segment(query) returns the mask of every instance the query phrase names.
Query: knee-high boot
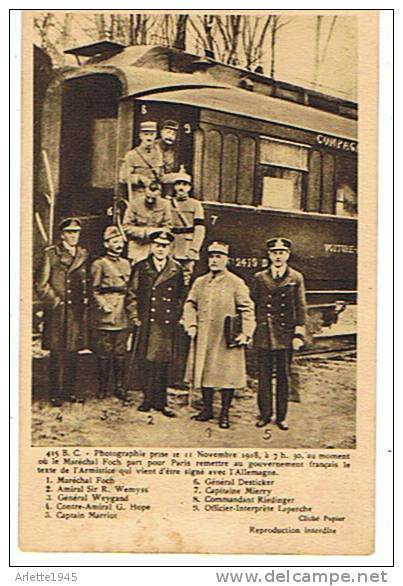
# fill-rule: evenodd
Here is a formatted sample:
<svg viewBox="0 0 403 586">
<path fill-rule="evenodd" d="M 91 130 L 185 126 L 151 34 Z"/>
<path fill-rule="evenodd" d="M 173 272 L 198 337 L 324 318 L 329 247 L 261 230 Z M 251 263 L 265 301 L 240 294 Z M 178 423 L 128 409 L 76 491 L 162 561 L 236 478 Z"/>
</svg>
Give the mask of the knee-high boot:
<svg viewBox="0 0 403 586">
<path fill-rule="evenodd" d="M 124 388 L 124 379 L 125 361 L 125 357 L 117 355 L 118 356 L 114 356 L 113 362 L 114 366 L 114 392 L 115 396 L 123 401 L 127 401 L 127 394 Z"/>
<path fill-rule="evenodd" d="M 98 359 L 98 385 L 97 398 L 102 399 L 106 398 L 108 381 L 110 366 L 110 358 L 100 357 Z"/>
<path fill-rule="evenodd" d="M 229 418 L 229 412 L 233 397 L 234 393 L 234 389 L 221 389 L 221 406 L 222 404 L 221 411 L 219 421 L 219 428 L 226 429 L 230 427 Z"/>
<path fill-rule="evenodd" d="M 195 420 L 200 421 L 207 421 L 213 418 L 213 401 L 214 393 L 213 389 L 207 388 L 203 388 L 202 391 L 203 407 L 199 414 L 194 417 Z"/>
</svg>

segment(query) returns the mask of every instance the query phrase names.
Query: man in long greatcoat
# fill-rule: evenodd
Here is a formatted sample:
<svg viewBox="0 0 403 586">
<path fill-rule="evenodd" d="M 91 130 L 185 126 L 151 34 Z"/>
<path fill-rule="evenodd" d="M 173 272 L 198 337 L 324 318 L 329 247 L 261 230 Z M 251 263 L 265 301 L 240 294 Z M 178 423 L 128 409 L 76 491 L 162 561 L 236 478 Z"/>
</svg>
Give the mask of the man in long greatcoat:
<svg viewBox="0 0 403 586">
<path fill-rule="evenodd" d="M 175 417 L 174 412 L 167 408 L 167 400 L 168 370 L 173 357 L 175 333 L 181 312 L 184 294 L 184 282 L 182 266 L 169 256 L 170 248 L 174 238 L 173 234 L 166 230 L 157 230 L 150 235 L 151 243 L 151 253 L 149 257 L 135 264 L 130 277 L 126 299 L 126 306 L 129 318 L 134 326 L 140 328 L 138 332 L 137 356 L 140 363 L 140 370 L 142 374 L 142 386 L 144 393 L 143 403 L 139 407 L 139 411 L 147 412 L 153 409 L 168 417 Z"/>
<path fill-rule="evenodd" d="M 43 348 L 50 350 L 50 400 L 52 405 L 61 406 L 64 401 L 76 402 L 75 387 L 77 356 L 78 351 L 88 347 L 88 307 L 87 268 L 88 252 L 78 245 L 81 228 L 80 220 L 76 218 L 66 218 L 59 223 L 60 242 L 45 249 L 37 277 L 36 286 L 39 297 L 44 303 L 44 319 Z"/>
<path fill-rule="evenodd" d="M 302 274 L 288 265 L 292 242 L 286 238 L 272 238 L 267 241 L 268 255 L 271 263 L 269 267 L 255 275 L 252 290 L 252 296 L 256 305 L 257 325 L 255 335 L 255 345 L 258 351 L 258 402 L 260 417 L 256 425 L 261 428 L 269 423 L 273 414 L 272 376 L 274 364 L 276 368 L 276 424 L 282 430 L 288 430 L 288 425 L 286 421 L 288 398 L 290 384 L 290 367 L 292 350 L 298 350 L 303 346 L 304 342 L 306 315 L 306 304 L 304 278 Z"/>
<path fill-rule="evenodd" d="M 247 286 L 241 278 L 228 270 L 229 254 L 229 246 L 222 242 L 214 242 L 208 247 L 209 263 L 209 272 L 195 280 L 184 304 L 183 322 L 187 334 L 195 340 L 195 351 L 193 373 L 193 387 L 202 389 L 203 409 L 195 418 L 200 421 L 207 421 L 213 418 L 213 393 L 216 388 L 221 389 L 221 411 L 218 425 L 224 429 L 229 427 L 229 411 L 235 388 L 242 388 L 246 386 L 245 346 L 250 342 L 255 327 L 254 306 Z M 227 344 L 224 328 L 225 317 L 241 315 L 241 331 L 236 340 L 237 345 L 231 348 Z"/>
</svg>

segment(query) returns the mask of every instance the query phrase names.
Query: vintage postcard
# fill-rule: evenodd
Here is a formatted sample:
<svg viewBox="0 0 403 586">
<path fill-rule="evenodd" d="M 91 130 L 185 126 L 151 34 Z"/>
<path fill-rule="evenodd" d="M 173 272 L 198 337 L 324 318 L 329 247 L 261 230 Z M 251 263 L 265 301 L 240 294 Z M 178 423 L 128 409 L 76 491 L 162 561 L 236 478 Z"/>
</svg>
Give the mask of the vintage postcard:
<svg viewBox="0 0 403 586">
<path fill-rule="evenodd" d="M 21 328 L 20 547 L 23 551 L 61 552 L 371 554 L 374 548 L 374 498 L 378 16 L 377 11 L 213 11 L 206 12 L 32 11 L 23 12 L 23 143 Z"/>
</svg>

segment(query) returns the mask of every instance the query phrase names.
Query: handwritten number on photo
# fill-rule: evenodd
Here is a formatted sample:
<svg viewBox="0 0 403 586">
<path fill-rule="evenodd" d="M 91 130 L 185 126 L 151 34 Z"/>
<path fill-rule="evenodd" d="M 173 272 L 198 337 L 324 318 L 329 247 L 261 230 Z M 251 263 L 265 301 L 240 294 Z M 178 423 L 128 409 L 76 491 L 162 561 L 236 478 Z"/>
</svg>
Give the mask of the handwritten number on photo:
<svg viewBox="0 0 403 586">
<path fill-rule="evenodd" d="M 272 435 L 272 433 L 270 429 L 265 429 L 263 437 L 264 440 L 268 440 L 271 439 Z"/>
</svg>

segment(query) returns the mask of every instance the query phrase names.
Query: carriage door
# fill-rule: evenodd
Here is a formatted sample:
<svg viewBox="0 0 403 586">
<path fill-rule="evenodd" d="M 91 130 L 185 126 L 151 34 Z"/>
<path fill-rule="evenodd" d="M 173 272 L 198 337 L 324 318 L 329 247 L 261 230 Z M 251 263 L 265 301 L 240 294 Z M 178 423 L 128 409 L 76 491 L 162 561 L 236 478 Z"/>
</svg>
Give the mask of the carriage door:
<svg viewBox="0 0 403 586">
<path fill-rule="evenodd" d="M 121 93 L 120 83 L 115 77 L 103 74 L 97 74 L 67 81 L 64 89 L 63 100 L 62 141 L 60 167 L 61 189 L 60 205 L 57 211 L 58 215 L 69 215 L 90 216 L 104 213 L 111 204 L 112 206 L 116 173 L 117 125 L 118 99 Z"/>
</svg>

